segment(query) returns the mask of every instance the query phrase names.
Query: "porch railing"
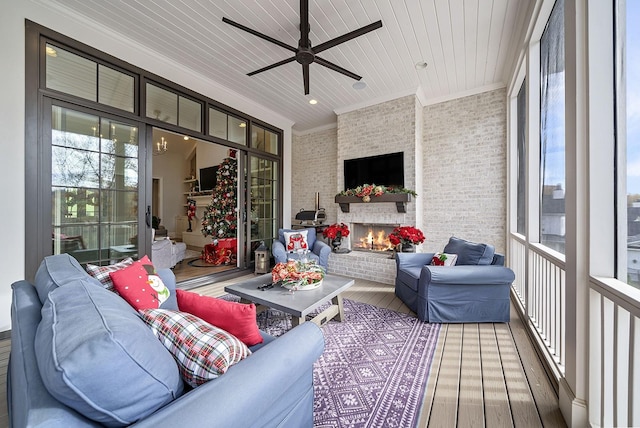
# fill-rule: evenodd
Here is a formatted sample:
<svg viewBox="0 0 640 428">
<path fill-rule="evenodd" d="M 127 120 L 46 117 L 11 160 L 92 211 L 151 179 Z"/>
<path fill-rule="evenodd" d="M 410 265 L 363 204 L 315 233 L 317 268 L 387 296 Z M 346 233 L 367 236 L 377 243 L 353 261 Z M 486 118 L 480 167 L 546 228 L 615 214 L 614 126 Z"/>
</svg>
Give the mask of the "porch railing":
<svg viewBox="0 0 640 428">
<path fill-rule="evenodd" d="M 589 317 L 588 321 L 589 353 L 588 400 L 589 421 L 592 426 L 640 426 L 640 302 L 640 291 L 622 286 L 615 280 L 597 278 L 589 281 Z M 529 328 L 547 362 L 559 379 L 564 376 L 566 344 L 565 327 L 566 296 L 565 269 L 564 262 L 536 244 L 526 244 L 519 236 L 512 236 L 509 251 L 509 265 L 517 275 L 512 288 L 519 304 L 518 308 L 526 317 Z"/>
<path fill-rule="evenodd" d="M 565 356 L 565 325 L 564 318 L 565 296 L 565 277 L 564 262 L 548 254 L 540 248 L 529 244 L 528 250 L 524 242 L 517 237 L 512 237 L 510 249 L 510 266 L 517 277 L 512 286 L 520 304 L 520 309 L 528 318 L 532 332 L 540 345 L 547 361 L 558 374 L 564 374 Z"/>
</svg>

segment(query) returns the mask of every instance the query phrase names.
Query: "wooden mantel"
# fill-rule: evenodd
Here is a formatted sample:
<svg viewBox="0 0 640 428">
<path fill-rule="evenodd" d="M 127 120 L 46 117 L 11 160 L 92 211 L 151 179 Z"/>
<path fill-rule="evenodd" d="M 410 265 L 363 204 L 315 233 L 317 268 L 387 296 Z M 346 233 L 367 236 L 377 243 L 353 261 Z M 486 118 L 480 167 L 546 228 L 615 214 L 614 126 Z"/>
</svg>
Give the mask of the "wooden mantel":
<svg viewBox="0 0 640 428">
<path fill-rule="evenodd" d="M 411 201 L 411 194 L 407 193 L 386 193 L 379 196 L 371 196 L 371 200 L 368 202 L 364 202 L 361 197 L 355 196 L 347 196 L 339 195 L 335 196 L 335 202 L 339 204 L 342 212 L 346 213 L 350 212 L 350 203 L 368 203 L 395 202 L 398 213 L 406 213 L 406 203 Z"/>
</svg>

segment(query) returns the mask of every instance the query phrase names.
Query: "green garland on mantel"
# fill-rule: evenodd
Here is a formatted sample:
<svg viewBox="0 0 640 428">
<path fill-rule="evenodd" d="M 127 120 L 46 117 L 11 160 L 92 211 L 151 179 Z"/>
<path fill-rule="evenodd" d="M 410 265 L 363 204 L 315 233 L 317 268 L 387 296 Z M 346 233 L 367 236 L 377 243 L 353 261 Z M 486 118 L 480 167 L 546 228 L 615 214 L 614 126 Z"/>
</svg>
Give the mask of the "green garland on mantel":
<svg viewBox="0 0 640 428">
<path fill-rule="evenodd" d="M 417 193 L 413 190 L 398 186 L 384 186 L 373 184 L 364 184 L 352 189 L 348 189 L 337 194 L 336 196 L 354 196 L 362 198 L 366 202 L 370 201 L 372 196 L 373 197 L 381 196 L 385 194 L 409 194 L 417 197 Z"/>
</svg>

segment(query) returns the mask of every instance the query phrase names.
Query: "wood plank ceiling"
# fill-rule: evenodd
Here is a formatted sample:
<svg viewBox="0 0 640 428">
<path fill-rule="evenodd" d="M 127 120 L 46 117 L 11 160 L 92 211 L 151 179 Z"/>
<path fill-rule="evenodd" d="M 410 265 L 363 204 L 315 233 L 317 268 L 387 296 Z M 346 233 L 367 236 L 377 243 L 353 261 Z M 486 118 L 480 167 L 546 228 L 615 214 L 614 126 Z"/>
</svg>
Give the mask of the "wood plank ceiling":
<svg viewBox="0 0 640 428">
<path fill-rule="evenodd" d="M 294 130 L 302 132 L 336 122 L 335 112 L 417 92 L 429 103 L 506 85 L 523 38 L 524 18 L 533 0 L 309 0 L 310 40 L 314 46 L 381 19 L 382 28 L 322 52 L 323 58 L 362 76 L 367 88 L 356 91 L 352 86 L 355 80 L 316 64 L 310 66 L 310 95 L 304 96 L 301 65 L 295 62 L 249 77 L 247 73 L 290 57 L 291 52 L 222 22 L 223 16 L 296 47 L 299 37 L 299 0 L 294 0 L 98 0 L 34 0 L 48 7 L 53 7 L 77 19 L 90 20 L 169 58 L 294 121 Z M 415 64 L 422 61 L 429 65 L 424 69 L 415 68 Z M 319 104 L 312 106 L 307 102 L 313 97 Z"/>
</svg>

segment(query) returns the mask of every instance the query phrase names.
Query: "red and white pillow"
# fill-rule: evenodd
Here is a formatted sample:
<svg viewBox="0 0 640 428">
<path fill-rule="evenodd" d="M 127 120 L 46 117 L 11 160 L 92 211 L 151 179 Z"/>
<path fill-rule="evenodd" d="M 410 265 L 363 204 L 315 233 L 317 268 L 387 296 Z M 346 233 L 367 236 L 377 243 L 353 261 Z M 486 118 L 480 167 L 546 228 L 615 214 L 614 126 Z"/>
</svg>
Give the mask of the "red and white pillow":
<svg viewBox="0 0 640 428">
<path fill-rule="evenodd" d="M 194 315 L 183 312 L 160 309 L 146 309 L 139 311 L 143 319 L 151 328 L 154 334 L 172 354 L 177 362 L 183 380 L 192 387 L 196 387 L 223 374 L 234 364 L 249 356 L 251 352 L 243 342 L 231 334 L 202 320 Z"/>
<path fill-rule="evenodd" d="M 145 255 L 143 258 L 120 270 L 109 272 L 112 281 L 116 292 L 137 310 L 159 308 L 162 303 L 169 298 L 170 292 L 155 271 L 155 269 L 149 258 Z"/>
<path fill-rule="evenodd" d="M 207 296 L 203 296 L 193 292 L 178 289 L 176 292 L 179 311 L 187 312 L 196 316 L 207 322 L 228 332 L 235 336 L 248 346 L 252 346 L 263 342 L 263 338 L 259 331 L 256 320 L 256 308 L 254 303 L 248 304 L 226 301 L 222 299 Z"/>
<path fill-rule="evenodd" d="M 431 265 L 438 266 L 454 266 L 456 263 L 458 255 L 454 254 L 444 253 L 439 252 L 434 254 L 433 259 L 432 257 Z"/>
<path fill-rule="evenodd" d="M 110 276 L 110 272 L 114 272 L 125 268 L 129 266 L 135 262 L 131 257 L 125 259 L 120 262 L 110 265 L 104 266 L 100 266 L 92 264 L 87 264 L 86 271 L 92 276 L 99 280 L 103 287 L 111 291 L 115 291 L 113 283 Z"/>
<path fill-rule="evenodd" d="M 302 252 L 309 249 L 308 245 L 307 230 L 299 230 L 301 231 L 284 232 L 285 246 L 287 252 Z"/>
</svg>

